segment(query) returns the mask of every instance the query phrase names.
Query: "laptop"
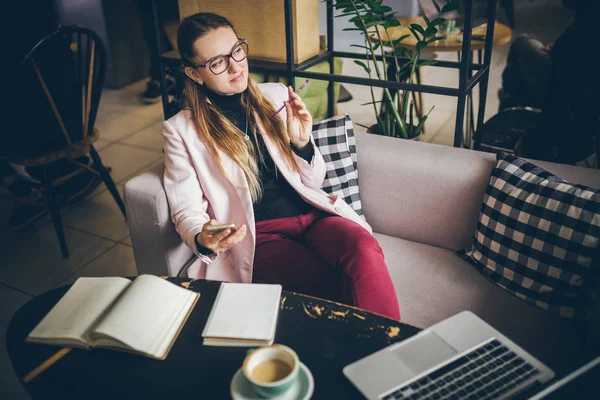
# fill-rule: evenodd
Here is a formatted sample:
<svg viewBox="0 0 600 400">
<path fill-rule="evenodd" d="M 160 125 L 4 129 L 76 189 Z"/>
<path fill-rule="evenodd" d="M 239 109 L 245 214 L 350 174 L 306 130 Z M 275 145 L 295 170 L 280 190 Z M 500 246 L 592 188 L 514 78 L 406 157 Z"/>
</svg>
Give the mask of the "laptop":
<svg viewBox="0 0 600 400">
<path fill-rule="evenodd" d="M 600 379 L 600 357 L 597 357 L 563 378 L 553 383 L 530 398 L 529 400 L 543 400 L 574 399 L 583 397 L 587 395 L 597 392 Z"/>
<path fill-rule="evenodd" d="M 555 377 L 554 372 L 498 331 L 471 312 L 464 311 L 442 321 L 408 339 L 385 348 L 344 367 L 343 373 L 358 390 L 369 400 L 426 399 L 445 399 L 482 398 L 499 399 L 510 398 L 536 385 L 547 383 Z"/>
</svg>

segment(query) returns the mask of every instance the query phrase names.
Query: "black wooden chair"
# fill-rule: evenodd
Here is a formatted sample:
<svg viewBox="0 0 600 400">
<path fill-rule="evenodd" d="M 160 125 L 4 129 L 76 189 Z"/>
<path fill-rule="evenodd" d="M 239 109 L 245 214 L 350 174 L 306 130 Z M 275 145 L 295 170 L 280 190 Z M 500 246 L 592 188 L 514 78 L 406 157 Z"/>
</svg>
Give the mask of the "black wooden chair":
<svg viewBox="0 0 600 400">
<path fill-rule="evenodd" d="M 88 28 L 72 25 L 59 28 L 37 43 L 21 62 L 19 79 L 21 104 L 18 111 L 19 129 L 9 136 L 11 140 L 0 149 L 0 158 L 12 163 L 41 169 L 42 174 L 44 202 L 39 205 L 45 205 L 49 210 L 64 258 L 68 258 L 68 250 L 63 230 L 58 200 L 55 187 L 87 170 L 101 177 L 124 216 L 125 208 L 116 186 L 93 144 L 99 137 L 95 122 L 101 97 L 107 64 L 106 48 L 97 34 Z M 58 160 L 66 160 L 76 166 L 75 170 L 65 176 L 56 177 L 52 170 L 53 163 Z M 93 161 L 92 167 L 81 163 L 77 159 L 89 155 Z"/>
</svg>

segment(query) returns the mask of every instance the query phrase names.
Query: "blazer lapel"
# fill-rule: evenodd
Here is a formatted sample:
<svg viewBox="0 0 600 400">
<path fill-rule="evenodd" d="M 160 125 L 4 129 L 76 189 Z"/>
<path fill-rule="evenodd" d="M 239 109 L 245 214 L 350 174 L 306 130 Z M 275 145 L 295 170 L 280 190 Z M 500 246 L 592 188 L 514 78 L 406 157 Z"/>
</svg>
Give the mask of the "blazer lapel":
<svg viewBox="0 0 600 400">
<path fill-rule="evenodd" d="M 241 167 L 232 159 L 225 153 L 221 149 L 217 149 L 220 159 L 221 165 L 226 176 L 235 187 L 237 189 L 243 189 L 248 190 L 249 188 L 247 180 L 243 171 Z"/>
</svg>

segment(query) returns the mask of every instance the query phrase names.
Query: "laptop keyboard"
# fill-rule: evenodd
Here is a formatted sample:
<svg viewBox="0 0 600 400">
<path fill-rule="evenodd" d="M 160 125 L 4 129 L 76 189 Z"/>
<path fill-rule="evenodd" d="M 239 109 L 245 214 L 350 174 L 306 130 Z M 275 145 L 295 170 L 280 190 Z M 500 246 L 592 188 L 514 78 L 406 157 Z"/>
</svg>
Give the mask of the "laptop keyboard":
<svg viewBox="0 0 600 400">
<path fill-rule="evenodd" d="M 465 355 L 417 380 L 381 397 L 384 400 L 411 399 L 498 399 L 508 392 L 527 383 L 539 373 L 533 366 L 513 352 L 497 340 L 494 339 Z"/>
</svg>

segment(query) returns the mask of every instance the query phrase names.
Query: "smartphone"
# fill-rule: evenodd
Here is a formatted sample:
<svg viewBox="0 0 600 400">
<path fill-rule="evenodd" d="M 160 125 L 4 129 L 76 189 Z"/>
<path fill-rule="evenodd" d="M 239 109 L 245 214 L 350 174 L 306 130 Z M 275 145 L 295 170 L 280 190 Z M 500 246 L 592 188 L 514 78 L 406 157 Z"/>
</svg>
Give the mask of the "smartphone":
<svg viewBox="0 0 600 400">
<path fill-rule="evenodd" d="M 206 225 L 204 228 L 205 231 L 213 233 L 217 233 L 227 229 L 231 229 L 232 231 L 236 231 L 237 229 L 236 225 L 233 223 L 229 223 L 231 224 L 213 225 Z"/>
</svg>

